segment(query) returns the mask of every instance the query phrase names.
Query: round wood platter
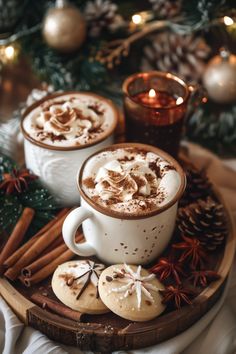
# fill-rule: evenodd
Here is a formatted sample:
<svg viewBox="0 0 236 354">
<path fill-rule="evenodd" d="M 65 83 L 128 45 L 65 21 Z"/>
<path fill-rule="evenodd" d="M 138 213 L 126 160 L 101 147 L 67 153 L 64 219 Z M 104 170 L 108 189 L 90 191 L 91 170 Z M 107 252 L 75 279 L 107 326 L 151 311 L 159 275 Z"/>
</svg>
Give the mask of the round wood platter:
<svg viewBox="0 0 236 354">
<path fill-rule="evenodd" d="M 221 276 L 219 280 L 213 282 L 194 299 L 192 305 L 184 306 L 179 310 L 171 311 L 166 311 L 160 316 L 151 321 L 143 322 L 134 322 L 123 319 L 110 312 L 102 315 L 82 315 L 80 321 L 74 321 L 53 313 L 34 304 L 30 299 L 34 292 L 43 292 L 47 291 L 47 296 L 59 302 L 54 296 L 50 287 L 50 279 L 48 279 L 37 286 L 30 288 L 24 288 L 20 282 L 11 283 L 4 278 L 0 278 L 0 292 L 2 296 L 20 319 L 26 324 L 42 332 L 52 339 L 67 345 L 80 347 L 83 350 L 87 350 L 103 352 L 109 352 L 117 350 L 122 350 L 135 349 L 150 346 L 171 338 L 175 336 L 188 328 L 201 318 L 217 301 L 222 295 L 233 260 L 235 247 L 235 234 L 234 225 L 230 211 L 216 187 L 214 187 L 214 192 L 217 198 L 224 206 L 228 219 L 229 231 L 224 248 L 219 251 L 213 266 Z"/>
</svg>

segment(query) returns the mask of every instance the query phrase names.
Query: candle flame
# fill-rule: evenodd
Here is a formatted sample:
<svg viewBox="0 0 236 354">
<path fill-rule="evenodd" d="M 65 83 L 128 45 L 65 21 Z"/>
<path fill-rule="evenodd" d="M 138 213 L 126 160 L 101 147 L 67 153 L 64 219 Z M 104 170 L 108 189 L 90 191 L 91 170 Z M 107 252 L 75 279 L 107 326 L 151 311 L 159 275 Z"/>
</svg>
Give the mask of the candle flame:
<svg viewBox="0 0 236 354">
<path fill-rule="evenodd" d="M 5 52 L 6 58 L 10 60 L 14 58 L 15 52 L 15 51 L 14 47 L 10 45 L 11 46 L 7 46 L 5 49 Z"/>
<path fill-rule="evenodd" d="M 132 22 L 137 25 L 141 24 L 142 22 L 142 18 L 140 14 L 134 14 L 132 17 Z"/>
<path fill-rule="evenodd" d="M 224 16 L 223 20 L 226 26 L 230 26 L 234 24 L 234 22 L 232 18 L 228 16 Z"/>
<path fill-rule="evenodd" d="M 184 100 L 183 99 L 182 97 L 178 97 L 176 101 L 176 105 L 178 105 L 182 104 Z"/>
<path fill-rule="evenodd" d="M 150 98 L 152 98 L 156 97 L 156 91 L 154 89 L 150 89 L 149 92 L 149 94 L 148 94 Z"/>
</svg>

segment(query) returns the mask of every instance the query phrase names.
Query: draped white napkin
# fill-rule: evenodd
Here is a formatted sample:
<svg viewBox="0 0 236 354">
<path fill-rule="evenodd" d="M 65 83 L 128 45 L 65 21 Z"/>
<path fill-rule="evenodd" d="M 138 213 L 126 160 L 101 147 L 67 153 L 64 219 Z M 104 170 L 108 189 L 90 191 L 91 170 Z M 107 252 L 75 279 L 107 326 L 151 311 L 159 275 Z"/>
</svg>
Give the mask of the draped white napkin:
<svg viewBox="0 0 236 354">
<path fill-rule="evenodd" d="M 140 353 L 155 354 L 176 354 L 180 353 L 189 354 L 231 354 L 236 353 L 236 268 L 236 262 L 235 261 L 227 288 L 221 298 L 207 314 L 186 331 L 172 339 L 151 347 L 127 352 L 123 351 L 115 352 L 117 353 L 142 354 Z M 25 327 L 13 313 L 4 300 L 0 296 L 0 353 L 5 354 L 78 354 L 82 353 L 79 349 L 62 345 L 52 341 L 38 331 L 29 327 Z M 210 177 L 213 181 L 220 189 L 231 209 L 236 222 L 236 160 L 232 160 L 227 165 L 223 164 L 219 159 L 208 151 L 189 143 L 189 158 L 200 167 L 206 167 Z M 87 354 L 92 352 L 82 352 Z"/>
</svg>

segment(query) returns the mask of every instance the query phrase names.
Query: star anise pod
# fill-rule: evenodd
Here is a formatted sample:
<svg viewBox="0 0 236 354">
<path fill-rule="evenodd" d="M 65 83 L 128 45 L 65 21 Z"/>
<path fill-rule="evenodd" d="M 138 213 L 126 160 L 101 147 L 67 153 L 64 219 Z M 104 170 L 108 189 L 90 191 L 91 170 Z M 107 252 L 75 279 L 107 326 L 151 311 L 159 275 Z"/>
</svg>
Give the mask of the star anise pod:
<svg viewBox="0 0 236 354">
<path fill-rule="evenodd" d="M 176 249 L 180 250 L 182 253 L 179 262 L 183 262 L 186 261 L 190 262 L 190 265 L 192 269 L 196 269 L 197 266 L 202 266 L 206 260 L 207 256 L 205 251 L 199 240 L 195 238 L 190 238 L 183 235 L 182 236 L 184 242 L 182 242 L 172 245 L 173 248 Z"/>
<path fill-rule="evenodd" d="M 150 269 L 151 272 L 159 275 L 160 282 L 161 281 L 167 279 L 170 277 L 174 278 L 177 284 L 181 284 L 180 276 L 184 276 L 185 274 L 182 268 L 182 264 L 177 260 L 175 260 L 173 256 L 168 256 L 170 257 L 164 257 L 160 258 L 158 262 Z"/>
<path fill-rule="evenodd" d="M 10 195 L 14 192 L 21 193 L 24 192 L 22 191 L 28 188 L 28 183 L 33 180 L 37 179 L 38 177 L 32 174 L 26 169 L 19 170 L 15 169 L 13 169 L 11 173 L 4 173 L 3 176 L 3 180 L 0 184 L 0 189 L 4 190 L 6 193 L 6 195 Z"/>
<path fill-rule="evenodd" d="M 191 276 L 187 279 L 194 282 L 193 283 L 193 284 L 196 288 L 196 286 L 206 287 L 210 284 L 209 283 L 220 278 L 220 276 L 217 272 L 210 270 L 196 270 L 191 272 Z"/>
<path fill-rule="evenodd" d="M 185 288 L 181 285 L 177 285 L 177 286 L 170 285 L 165 288 L 165 290 L 159 290 L 159 291 L 163 297 L 162 303 L 165 304 L 173 305 L 177 308 L 180 309 L 181 305 L 186 304 L 187 304 L 191 305 L 192 303 L 191 299 L 195 296 L 195 292 L 189 289 Z"/>
</svg>

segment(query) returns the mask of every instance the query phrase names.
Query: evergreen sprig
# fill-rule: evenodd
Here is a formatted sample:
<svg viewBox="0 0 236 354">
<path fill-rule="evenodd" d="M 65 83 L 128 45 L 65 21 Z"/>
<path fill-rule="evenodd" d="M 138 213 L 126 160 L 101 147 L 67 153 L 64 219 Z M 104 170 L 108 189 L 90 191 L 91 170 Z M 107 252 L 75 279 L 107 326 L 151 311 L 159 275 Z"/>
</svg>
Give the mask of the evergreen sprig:
<svg viewBox="0 0 236 354">
<path fill-rule="evenodd" d="M 18 166 L 16 164 L 11 158 L 4 156 L 6 155 L 0 155 L 0 181 L 1 181 L 3 174 L 3 173 L 7 173 L 11 171 Z"/>
<path fill-rule="evenodd" d="M 0 190 L 0 235 L 3 230 L 7 232 L 11 231 L 19 217 L 25 207 L 29 207 L 34 209 L 36 213 L 32 223 L 27 233 L 27 237 L 35 233 L 41 228 L 50 220 L 54 217 L 55 211 L 59 208 L 56 202 L 47 189 L 42 186 L 38 180 L 28 181 L 28 188 L 21 193 L 14 193 L 10 195 L 6 195 L 3 190 Z M 17 167 L 16 163 L 9 158 L 1 154 L 0 157 L 0 180 L 2 182 L 4 173 L 11 173 L 12 170 Z"/>
<path fill-rule="evenodd" d="M 0 198 L 0 235 L 3 230 L 8 231 L 10 231 L 17 221 L 19 217 L 23 210 L 23 207 L 17 197 L 12 195 L 8 196 L 1 195 Z"/>
<path fill-rule="evenodd" d="M 235 156 L 236 152 L 236 105 L 228 105 L 230 106 L 216 104 L 216 103 L 209 100 L 207 103 L 202 105 L 192 116 L 188 121 L 187 132 L 187 137 L 191 140 L 196 142 L 217 153 L 221 155 L 230 155 Z"/>
</svg>

